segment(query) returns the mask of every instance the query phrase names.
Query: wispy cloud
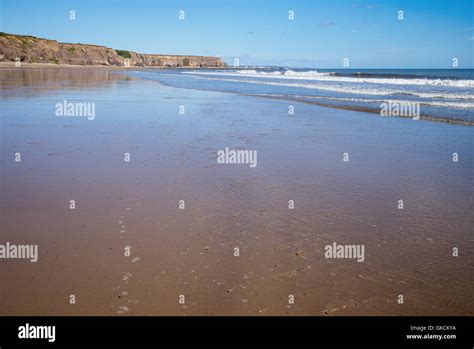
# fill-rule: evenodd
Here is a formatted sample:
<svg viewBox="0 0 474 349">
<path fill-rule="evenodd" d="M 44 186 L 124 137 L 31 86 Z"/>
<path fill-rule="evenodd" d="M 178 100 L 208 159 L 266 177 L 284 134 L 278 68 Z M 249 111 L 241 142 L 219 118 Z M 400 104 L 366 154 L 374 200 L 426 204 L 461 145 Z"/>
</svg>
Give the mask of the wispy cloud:
<svg viewBox="0 0 474 349">
<path fill-rule="evenodd" d="M 320 23 L 320 25 L 325 26 L 337 26 L 337 24 L 335 22 L 331 21 L 324 21 Z"/>
<path fill-rule="evenodd" d="M 373 9 L 377 7 L 377 5 L 376 4 L 368 3 L 354 3 L 353 5 L 352 3 L 352 8 L 360 8 Z"/>
</svg>

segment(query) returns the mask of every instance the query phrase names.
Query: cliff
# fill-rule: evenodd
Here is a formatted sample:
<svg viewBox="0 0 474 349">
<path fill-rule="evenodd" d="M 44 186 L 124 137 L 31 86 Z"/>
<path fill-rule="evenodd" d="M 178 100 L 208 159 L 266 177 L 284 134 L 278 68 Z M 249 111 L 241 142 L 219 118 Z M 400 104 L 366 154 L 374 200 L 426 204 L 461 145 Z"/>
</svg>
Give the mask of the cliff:
<svg viewBox="0 0 474 349">
<path fill-rule="evenodd" d="M 162 55 L 156 54 L 142 54 L 130 51 L 117 50 L 103 46 L 84 44 L 77 44 L 61 43 L 56 41 L 28 36 L 17 35 L 0 32 L 0 62 L 21 60 L 21 62 L 32 63 L 46 63 L 80 65 L 124 66 L 128 65 L 132 66 L 171 67 L 169 68 L 184 67 L 198 68 L 201 67 L 225 67 L 226 65 L 220 58 L 203 56 Z"/>
</svg>

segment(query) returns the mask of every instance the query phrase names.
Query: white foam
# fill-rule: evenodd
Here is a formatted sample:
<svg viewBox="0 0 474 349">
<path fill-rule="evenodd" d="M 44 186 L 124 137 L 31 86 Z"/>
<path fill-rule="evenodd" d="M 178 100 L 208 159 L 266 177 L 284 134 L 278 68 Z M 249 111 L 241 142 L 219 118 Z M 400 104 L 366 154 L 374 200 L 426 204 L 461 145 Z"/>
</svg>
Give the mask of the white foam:
<svg viewBox="0 0 474 349">
<path fill-rule="evenodd" d="M 239 76 L 259 78 L 287 79 L 298 80 L 305 80 L 324 81 L 335 82 L 358 83 L 382 84 L 395 85 L 412 85 L 435 86 L 442 86 L 468 88 L 474 88 L 474 80 L 431 79 L 421 78 L 415 79 L 393 78 L 378 78 L 356 77 L 350 77 L 336 76 L 330 73 L 320 73 L 316 71 L 296 72 L 291 70 L 287 70 L 283 72 L 279 71 L 267 72 L 259 72 L 255 70 L 238 70 L 236 71 L 215 71 L 211 72 L 205 71 L 198 71 L 182 72 L 183 74 L 234 76 Z"/>
<path fill-rule="evenodd" d="M 445 102 L 433 101 L 411 100 L 387 99 L 375 99 L 355 98 L 333 97 L 314 96 L 296 95 L 273 94 L 269 95 L 261 94 L 256 94 L 256 96 L 270 96 L 286 98 L 284 97 L 291 98 L 292 97 L 304 99 L 318 99 L 340 101 L 355 102 L 378 103 L 388 102 L 390 100 L 394 102 L 405 103 L 417 103 L 421 105 L 434 106 L 446 107 L 455 108 L 461 109 L 474 108 L 474 103 L 456 102 Z"/>
<path fill-rule="evenodd" d="M 253 84 L 277 86 L 292 87 L 311 89 L 352 94 L 380 96 L 391 96 L 399 94 L 402 95 L 410 95 L 421 98 L 432 98 L 455 99 L 461 99 L 472 100 L 474 99 L 474 95 L 464 94 L 431 93 L 424 93 L 412 91 L 394 90 L 382 90 L 373 88 L 345 86 L 325 85 L 319 85 L 308 83 L 273 82 L 272 81 L 252 80 L 231 79 L 223 78 L 205 78 L 195 76 L 198 78 L 209 80 L 213 80 L 231 82 L 248 83 Z"/>
<path fill-rule="evenodd" d="M 405 103 L 417 103 L 421 105 L 432 106 L 446 107 L 462 109 L 474 108 L 474 103 L 454 102 L 445 102 L 431 101 L 409 100 L 398 100 L 390 99 L 394 102 Z M 371 99 L 349 98 L 336 98 L 330 97 L 332 98 L 322 97 L 315 97 L 319 98 L 331 100 L 344 101 L 358 102 L 381 103 L 386 102 L 389 100 L 379 99 Z M 302 98 L 314 98 L 310 96 L 307 97 L 303 96 L 299 96 Z"/>
<path fill-rule="evenodd" d="M 287 70 L 282 74 L 283 76 L 292 77 L 301 77 L 310 78 L 314 77 L 329 76 L 333 74 L 329 73 L 320 73 L 316 71 L 294 72 L 296 71 L 291 70 Z"/>
</svg>

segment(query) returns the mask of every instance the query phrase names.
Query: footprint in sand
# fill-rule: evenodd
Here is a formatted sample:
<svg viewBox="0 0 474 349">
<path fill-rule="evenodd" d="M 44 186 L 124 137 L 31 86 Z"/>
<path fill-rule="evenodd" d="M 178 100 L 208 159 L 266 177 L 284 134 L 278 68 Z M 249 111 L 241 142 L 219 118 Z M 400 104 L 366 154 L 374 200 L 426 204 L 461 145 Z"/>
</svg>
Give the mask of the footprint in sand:
<svg viewBox="0 0 474 349">
<path fill-rule="evenodd" d="M 136 258 L 133 258 L 131 262 L 134 263 L 140 260 L 140 258 L 138 257 L 134 257 Z"/>
<path fill-rule="evenodd" d="M 122 280 L 124 281 L 128 281 L 132 276 L 132 273 L 128 272 L 123 276 Z"/>
<path fill-rule="evenodd" d="M 126 306 L 120 306 L 118 307 L 119 311 L 118 309 L 117 314 L 124 314 L 124 313 L 129 311 L 129 308 Z"/>
</svg>

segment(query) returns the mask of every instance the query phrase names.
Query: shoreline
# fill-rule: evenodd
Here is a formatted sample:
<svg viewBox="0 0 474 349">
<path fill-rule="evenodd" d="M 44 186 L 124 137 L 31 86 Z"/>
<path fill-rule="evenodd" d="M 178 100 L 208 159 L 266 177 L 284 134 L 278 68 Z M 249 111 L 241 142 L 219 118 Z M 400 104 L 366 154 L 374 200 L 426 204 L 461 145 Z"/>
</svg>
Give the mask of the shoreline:
<svg viewBox="0 0 474 349">
<path fill-rule="evenodd" d="M 16 67 L 14 62 L 0 62 L 0 69 L 5 68 L 47 69 L 51 68 L 56 69 L 99 69 L 120 71 L 141 70 L 191 70 L 234 69 L 231 67 L 222 68 L 218 67 L 195 68 L 197 67 L 160 67 L 154 66 L 142 67 L 138 66 L 124 67 L 117 66 L 89 65 L 86 66 L 80 65 L 56 64 L 52 63 L 21 63 L 21 67 Z M 209 90 L 189 88 L 183 88 L 183 89 L 199 91 L 210 91 L 253 97 L 265 98 L 279 100 L 284 100 L 312 105 L 316 105 L 322 107 L 341 110 L 346 110 L 380 115 L 379 111 L 371 108 L 352 106 L 339 106 L 327 103 L 306 100 L 299 98 L 289 96 L 282 98 L 267 95 L 243 93 L 222 91 Z M 429 115 L 420 114 L 420 120 L 424 121 L 448 124 L 453 125 L 474 126 L 474 122 L 460 119 L 433 117 Z M 389 117 L 405 119 L 409 119 L 412 117 L 402 116 L 387 116 Z M 175 87 L 159 81 L 159 83 L 169 87 Z M 140 78 L 146 80 L 148 79 Z"/>
<path fill-rule="evenodd" d="M 174 88 L 181 88 L 186 90 L 215 92 L 252 97 L 264 98 L 278 100 L 283 100 L 312 105 L 316 105 L 321 107 L 340 110 L 344 110 L 373 114 L 380 116 L 380 112 L 371 108 L 352 106 L 339 106 L 327 103 L 306 100 L 299 98 L 292 98 L 289 96 L 282 98 L 272 96 L 268 95 L 256 94 L 222 91 L 209 90 L 192 88 L 176 87 L 158 80 L 151 80 L 156 81 L 163 85 Z M 420 120 L 424 121 L 447 124 L 453 125 L 474 126 L 474 122 L 460 119 L 444 118 L 434 117 L 424 114 L 420 114 Z M 403 116 L 386 116 L 391 118 L 410 119 L 412 117 Z M 141 79 L 148 80 L 143 78 Z"/>
<path fill-rule="evenodd" d="M 288 98 L 281 98 L 270 96 L 255 94 L 242 94 L 240 95 L 260 97 L 272 99 L 293 101 L 311 105 L 316 105 L 324 107 L 342 110 L 348 110 L 373 114 L 376 114 L 382 117 L 386 117 L 406 119 L 410 119 L 413 117 L 405 116 L 381 116 L 380 111 L 370 108 L 363 107 L 341 106 L 337 106 L 327 103 L 318 102 L 314 101 L 310 101 L 298 98 L 292 98 L 289 95 Z M 440 118 L 427 115 L 420 114 L 420 120 L 441 123 L 445 123 L 453 125 L 474 126 L 474 122 L 469 121 L 460 119 Z"/>
</svg>

